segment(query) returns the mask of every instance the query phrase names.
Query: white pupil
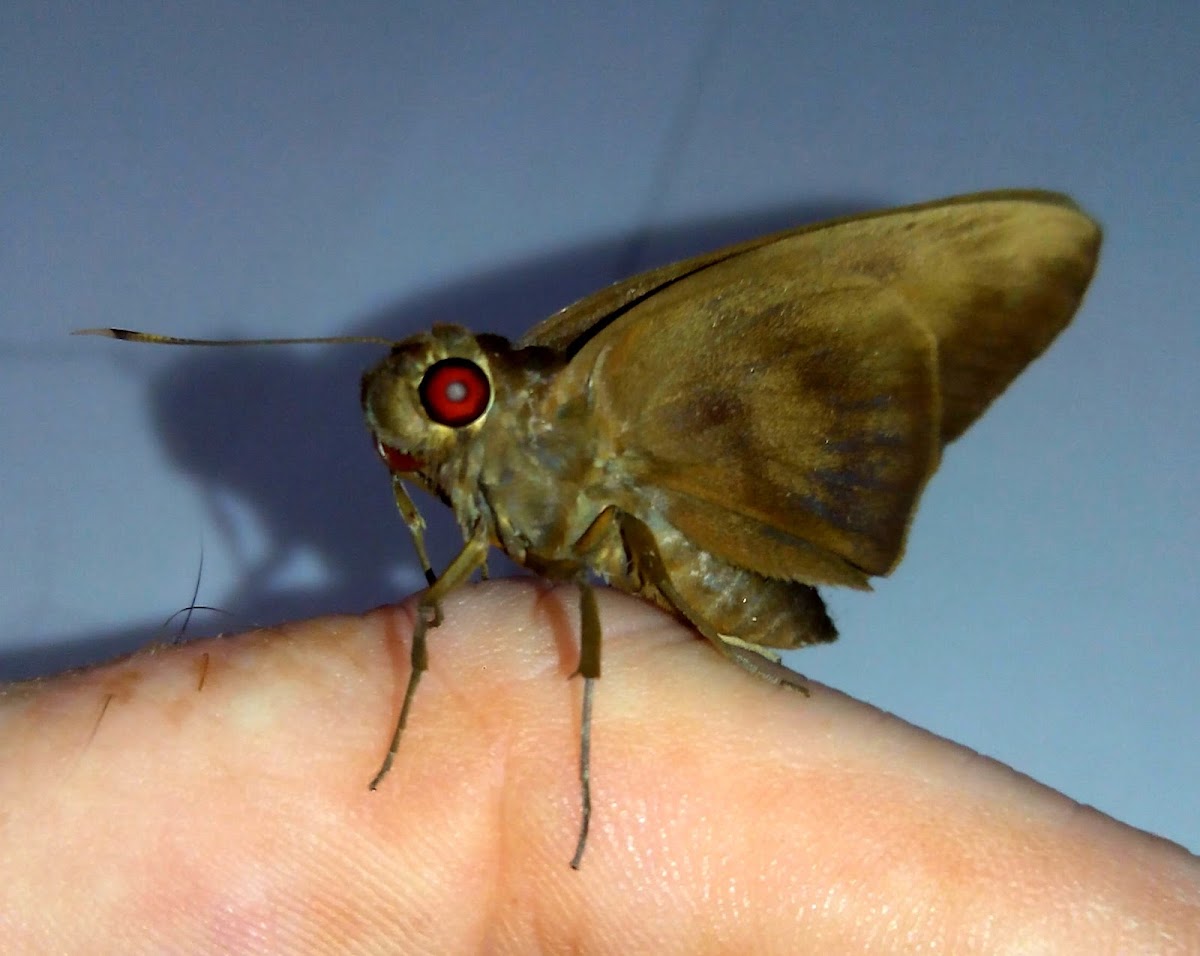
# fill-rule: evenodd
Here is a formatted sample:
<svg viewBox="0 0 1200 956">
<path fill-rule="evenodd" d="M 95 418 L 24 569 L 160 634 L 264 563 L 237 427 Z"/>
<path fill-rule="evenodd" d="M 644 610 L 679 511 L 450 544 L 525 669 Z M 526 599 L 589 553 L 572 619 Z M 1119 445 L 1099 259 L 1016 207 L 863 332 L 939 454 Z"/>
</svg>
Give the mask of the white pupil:
<svg viewBox="0 0 1200 956">
<path fill-rule="evenodd" d="M 450 401 L 456 403 L 462 402 L 466 399 L 468 392 L 467 386 L 460 381 L 450 382 L 446 387 L 445 392 L 446 398 Z"/>
</svg>

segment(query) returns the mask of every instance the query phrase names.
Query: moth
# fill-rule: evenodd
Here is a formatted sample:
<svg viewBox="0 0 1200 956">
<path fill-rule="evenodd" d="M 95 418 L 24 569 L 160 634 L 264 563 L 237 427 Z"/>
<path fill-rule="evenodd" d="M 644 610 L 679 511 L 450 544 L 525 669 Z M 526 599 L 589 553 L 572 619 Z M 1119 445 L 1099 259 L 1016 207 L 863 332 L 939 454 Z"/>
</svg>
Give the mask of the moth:
<svg viewBox="0 0 1200 956">
<path fill-rule="evenodd" d="M 648 600 L 693 626 L 720 654 L 754 674 L 804 690 L 801 678 L 780 664 L 777 652 L 836 638 L 817 586 L 868 588 L 870 577 L 890 574 L 900 560 L 918 499 L 948 443 L 958 437 L 1073 318 L 1094 272 L 1101 240 L 1100 227 L 1064 195 L 1031 190 L 979 193 L 796 228 L 655 269 L 603 289 L 544 320 L 515 342 L 448 324 L 397 342 L 375 339 L 208 341 L 112 329 L 84 330 L 125 340 L 171 344 L 262 344 L 266 342 L 363 341 L 387 343 L 390 352 L 361 378 L 361 408 L 428 580 L 412 638 L 411 673 L 391 746 L 370 788 L 377 787 L 393 763 L 427 659 L 427 628 L 441 623 L 441 600 L 483 568 L 494 546 L 536 574 L 579 584 L 583 707 L 580 756 L 581 824 L 572 867 L 582 862 L 590 818 L 590 729 L 595 681 L 601 673 L 601 625 L 591 581 L 596 579 Z M 453 510 L 464 537 L 464 547 L 439 576 L 432 571 L 424 543 L 424 523 L 406 488 L 409 483 L 435 495 Z"/>
</svg>

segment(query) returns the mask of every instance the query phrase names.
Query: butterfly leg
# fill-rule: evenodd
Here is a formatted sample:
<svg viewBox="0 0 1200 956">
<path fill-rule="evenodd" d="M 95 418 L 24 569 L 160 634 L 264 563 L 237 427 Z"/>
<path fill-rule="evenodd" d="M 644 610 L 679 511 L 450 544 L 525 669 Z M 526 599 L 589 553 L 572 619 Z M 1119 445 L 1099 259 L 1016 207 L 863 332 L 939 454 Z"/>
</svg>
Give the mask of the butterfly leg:
<svg viewBox="0 0 1200 956">
<path fill-rule="evenodd" d="M 600 675 L 601 645 L 601 629 L 595 592 L 585 577 L 585 565 L 573 560 L 538 561 L 534 570 L 548 578 L 575 580 L 580 592 L 580 654 L 578 666 L 571 677 L 581 676 L 584 681 L 581 722 L 579 778 L 581 790 L 581 822 L 576 848 L 570 862 L 572 869 L 579 869 L 588 837 L 591 811 L 590 774 L 591 729 L 595 681 Z"/>
<path fill-rule="evenodd" d="M 584 681 L 581 722 L 579 777 L 581 790 L 581 821 L 576 847 L 570 863 L 572 869 L 579 869 L 588 839 L 591 811 L 590 770 L 591 731 L 595 684 L 601 673 L 602 628 L 594 589 L 584 576 L 592 555 L 613 543 L 612 534 L 618 530 L 614 522 L 619 512 L 611 506 L 602 511 L 571 548 L 577 559 L 541 563 L 536 570 L 549 577 L 574 578 L 580 590 L 580 656 L 577 668 L 572 676 L 581 676 Z"/>
<path fill-rule="evenodd" d="M 426 637 L 427 627 L 439 625 L 442 619 L 440 601 L 458 586 L 466 582 L 485 560 L 490 545 L 487 537 L 475 537 L 470 539 L 441 576 L 423 594 L 418 605 L 412 640 L 411 670 L 400 714 L 389 749 L 379 770 L 368 787 L 374 791 L 392 766 L 409 713 L 416 689 L 422 674 L 428 667 Z"/>
<path fill-rule="evenodd" d="M 393 496 L 402 519 L 410 533 L 428 584 L 432 586 L 438 580 L 433 570 L 425 547 L 424 536 L 426 525 L 423 516 L 413 503 L 399 475 L 393 474 L 392 479 Z"/>
</svg>

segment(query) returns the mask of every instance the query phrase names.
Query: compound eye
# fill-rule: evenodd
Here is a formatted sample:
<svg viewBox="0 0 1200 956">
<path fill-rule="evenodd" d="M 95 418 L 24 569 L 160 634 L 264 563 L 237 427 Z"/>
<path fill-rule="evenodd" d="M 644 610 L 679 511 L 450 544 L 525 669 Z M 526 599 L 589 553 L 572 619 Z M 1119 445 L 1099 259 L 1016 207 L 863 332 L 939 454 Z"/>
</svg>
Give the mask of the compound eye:
<svg viewBox="0 0 1200 956">
<path fill-rule="evenodd" d="M 487 408 L 490 400 L 490 383 L 486 374 L 478 365 L 466 359 L 458 358 L 449 358 L 436 363 L 427 370 L 419 386 L 419 394 L 423 407 L 434 422 L 451 427 L 462 427 L 478 419 Z"/>
</svg>

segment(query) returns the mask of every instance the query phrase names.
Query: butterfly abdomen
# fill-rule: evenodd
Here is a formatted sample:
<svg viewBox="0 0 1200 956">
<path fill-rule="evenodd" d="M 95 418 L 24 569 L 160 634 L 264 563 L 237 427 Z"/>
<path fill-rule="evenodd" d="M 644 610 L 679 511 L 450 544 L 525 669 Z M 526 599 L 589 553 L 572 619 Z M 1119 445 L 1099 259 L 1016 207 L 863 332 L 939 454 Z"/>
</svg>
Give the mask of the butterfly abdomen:
<svg viewBox="0 0 1200 956">
<path fill-rule="evenodd" d="M 664 522 L 653 524 L 654 536 L 669 579 L 685 606 L 676 610 L 686 619 L 689 610 L 704 621 L 691 621 L 703 631 L 706 625 L 720 635 L 735 637 L 744 642 L 766 647 L 786 649 L 835 640 L 837 632 L 816 589 L 803 583 L 769 578 L 747 569 L 739 567 L 699 548 L 677 530 Z"/>
</svg>

